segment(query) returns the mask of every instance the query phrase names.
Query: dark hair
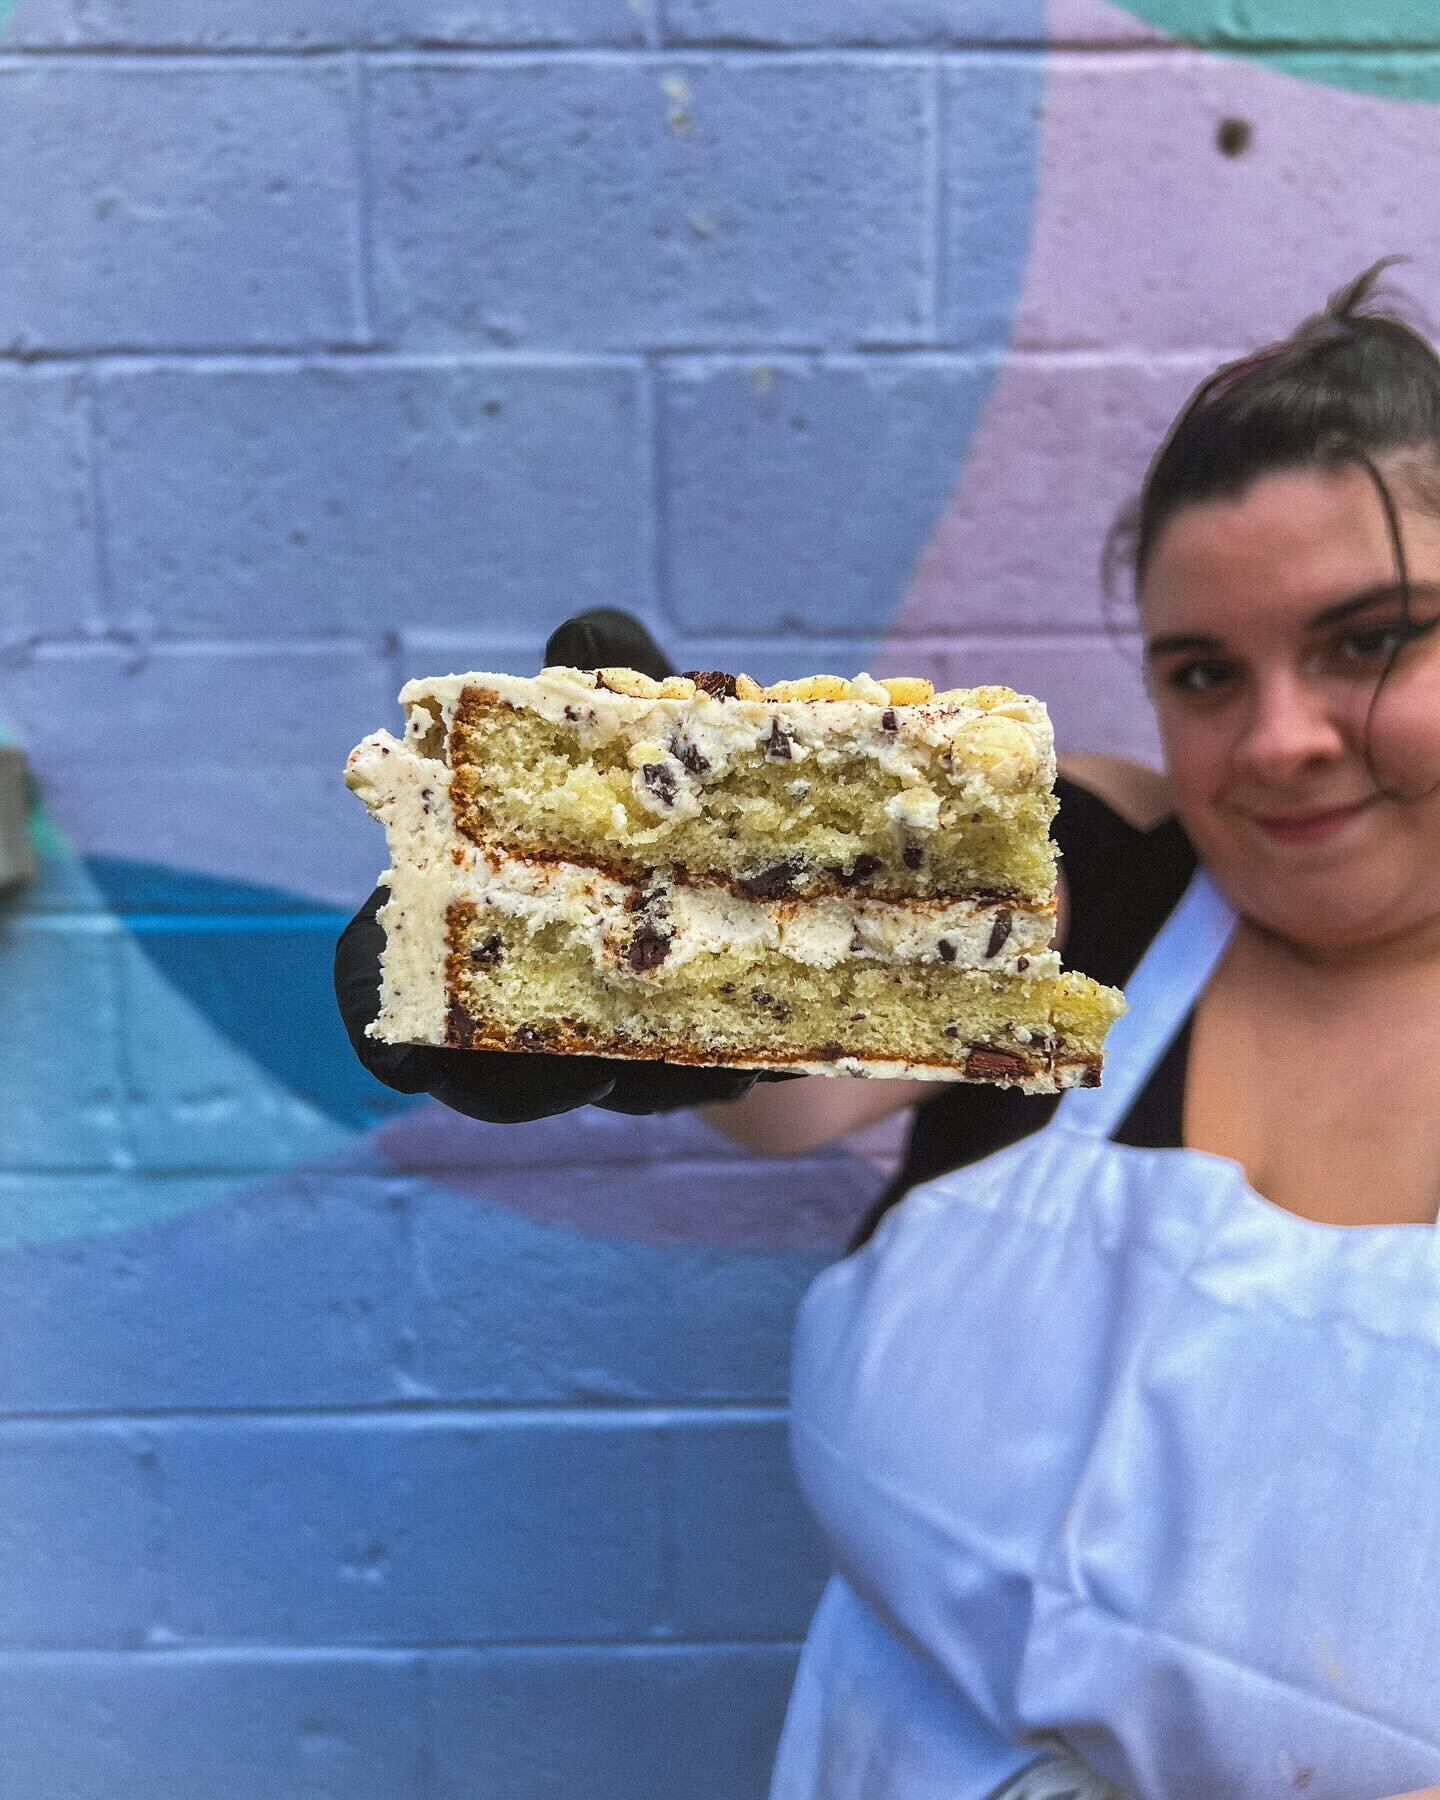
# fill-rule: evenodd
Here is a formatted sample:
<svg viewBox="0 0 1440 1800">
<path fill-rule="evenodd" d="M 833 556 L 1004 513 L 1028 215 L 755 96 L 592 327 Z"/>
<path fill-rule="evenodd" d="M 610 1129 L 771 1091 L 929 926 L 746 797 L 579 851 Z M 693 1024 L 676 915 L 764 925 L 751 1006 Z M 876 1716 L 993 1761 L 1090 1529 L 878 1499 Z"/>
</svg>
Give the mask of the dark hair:
<svg viewBox="0 0 1440 1800">
<path fill-rule="evenodd" d="M 1385 257 L 1343 288 L 1288 337 L 1219 368 L 1202 383 L 1184 406 L 1152 461 L 1129 525 L 1131 555 L 1138 584 L 1163 526 L 1188 503 L 1238 495 L 1263 474 L 1299 468 L 1375 464 L 1398 455 L 1407 456 L 1406 473 L 1419 503 L 1440 513 L 1440 358 L 1425 337 L 1400 315 L 1379 305 L 1384 271 L 1404 258 Z"/>
<path fill-rule="evenodd" d="M 1440 517 L 1440 356 L 1421 332 L 1382 301 L 1384 272 L 1406 257 L 1384 257 L 1329 298 L 1324 310 L 1306 319 L 1287 337 L 1222 366 L 1200 384 L 1180 412 L 1150 464 L 1139 498 L 1115 524 L 1105 545 L 1104 570 L 1108 592 L 1121 565 L 1129 562 L 1138 591 L 1161 531 L 1188 504 L 1240 495 L 1263 475 L 1299 469 L 1360 468 L 1374 485 L 1387 525 L 1407 629 L 1416 636 L 1429 628 L 1414 621 L 1407 563 L 1395 497 L 1380 465 L 1389 463 L 1415 505 Z M 1367 762 L 1375 700 L 1401 649 L 1397 646 L 1378 682 L 1364 736 Z"/>
</svg>

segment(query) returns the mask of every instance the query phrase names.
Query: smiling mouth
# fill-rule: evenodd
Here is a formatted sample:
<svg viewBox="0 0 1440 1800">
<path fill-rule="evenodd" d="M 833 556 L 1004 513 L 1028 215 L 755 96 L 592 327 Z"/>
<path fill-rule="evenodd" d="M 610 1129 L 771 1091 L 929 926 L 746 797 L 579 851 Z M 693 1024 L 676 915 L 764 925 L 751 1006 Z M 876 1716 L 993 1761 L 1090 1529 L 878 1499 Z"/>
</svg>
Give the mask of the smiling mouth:
<svg viewBox="0 0 1440 1800">
<path fill-rule="evenodd" d="M 1342 807 L 1295 814 L 1251 815 L 1253 823 L 1273 841 L 1288 843 L 1308 843 L 1322 841 L 1332 835 L 1369 806 L 1370 801 L 1366 800 Z"/>
</svg>

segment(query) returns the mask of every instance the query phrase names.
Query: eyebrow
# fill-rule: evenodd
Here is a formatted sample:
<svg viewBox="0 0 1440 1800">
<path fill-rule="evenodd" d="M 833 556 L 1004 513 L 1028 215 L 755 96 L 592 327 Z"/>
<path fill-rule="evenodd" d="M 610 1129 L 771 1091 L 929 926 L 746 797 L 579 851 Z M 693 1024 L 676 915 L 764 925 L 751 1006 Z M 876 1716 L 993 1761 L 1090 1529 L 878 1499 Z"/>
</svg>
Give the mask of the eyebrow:
<svg viewBox="0 0 1440 1800">
<path fill-rule="evenodd" d="M 1320 630 L 1345 620 L 1379 604 L 1402 597 L 1407 589 L 1398 581 L 1388 581 L 1361 591 L 1314 614 L 1304 623 L 1307 631 Z M 1194 634 L 1163 634 L 1147 640 L 1144 650 L 1147 658 L 1176 653 L 1213 651 L 1223 648 L 1223 640 L 1212 635 Z M 1440 595 L 1440 584 L 1426 581 L 1413 581 L 1408 584 L 1410 594 L 1434 598 Z"/>
</svg>

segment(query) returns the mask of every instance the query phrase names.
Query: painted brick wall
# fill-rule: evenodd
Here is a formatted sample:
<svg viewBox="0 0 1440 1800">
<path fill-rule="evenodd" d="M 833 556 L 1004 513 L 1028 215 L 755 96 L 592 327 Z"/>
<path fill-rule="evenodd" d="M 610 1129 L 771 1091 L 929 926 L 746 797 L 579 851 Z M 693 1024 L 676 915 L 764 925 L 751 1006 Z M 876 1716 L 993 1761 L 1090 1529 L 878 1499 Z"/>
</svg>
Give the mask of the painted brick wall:
<svg viewBox="0 0 1440 1800">
<path fill-rule="evenodd" d="M 749 1158 L 686 1116 L 637 1122 L 597 1113 L 492 1130 L 379 1090 L 348 1055 L 327 993 L 330 942 L 383 861 L 379 835 L 338 780 L 350 744 L 394 715 L 401 680 L 451 667 L 527 668 L 569 610 L 618 601 L 646 617 L 683 666 L 745 667 L 765 680 L 824 668 L 1012 682 L 1049 700 L 1064 747 L 1154 755 L 1123 616 L 1098 582 L 1100 544 L 1179 400 L 1217 359 L 1283 330 L 1376 255 L 1412 250 L 1411 292 L 1438 309 L 1431 173 L 1440 147 L 1440 18 L 1426 0 L 591 0 L 0 0 L 0 728 L 31 756 L 41 877 L 0 911 L 0 1800 L 759 1800 L 823 1557 L 790 1483 L 783 1442 L 787 1344 L 796 1301 L 879 1187 L 894 1140 L 882 1134 L 791 1163 Z"/>
</svg>

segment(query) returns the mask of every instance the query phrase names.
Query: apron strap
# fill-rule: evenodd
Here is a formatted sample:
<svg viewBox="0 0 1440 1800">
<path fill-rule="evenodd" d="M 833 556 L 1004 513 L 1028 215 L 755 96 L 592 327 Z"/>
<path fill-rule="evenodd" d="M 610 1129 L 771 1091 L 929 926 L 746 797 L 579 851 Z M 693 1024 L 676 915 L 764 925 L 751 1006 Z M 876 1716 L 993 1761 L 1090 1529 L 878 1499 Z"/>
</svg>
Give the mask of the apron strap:
<svg viewBox="0 0 1440 1800">
<path fill-rule="evenodd" d="M 1118 1128 L 1197 999 L 1226 948 L 1236 917 L 1201 867 L 1151 943 L 1124 989 L 1129 1008 L 1107 1035 L 1102 1086 L 1066 1090 L 1054 1117 L 1056 1122 L 1098 1137 L 1108 1137 Z"/>
</svg>

